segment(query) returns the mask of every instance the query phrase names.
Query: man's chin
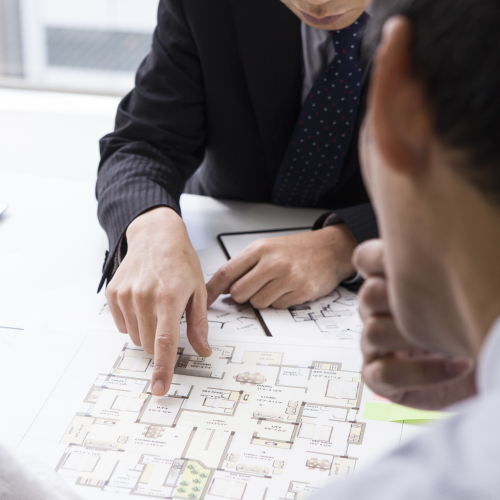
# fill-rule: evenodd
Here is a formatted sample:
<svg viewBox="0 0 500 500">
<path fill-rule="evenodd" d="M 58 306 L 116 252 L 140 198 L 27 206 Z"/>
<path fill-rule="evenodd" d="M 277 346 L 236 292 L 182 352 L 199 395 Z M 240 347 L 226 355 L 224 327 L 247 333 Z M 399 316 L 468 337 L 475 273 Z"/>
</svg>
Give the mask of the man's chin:
<svg viewBox="0 0 500 500">
<path fill-rule="evenodd" d="M 345 14 L 335 15 L 323 17 L 319 18 L 304 12 L 299 11 L 299 15 L 302 20 L 312 27 L 327 30 L 343 29 L 341 28 L 345 27 Z"/>
<path fill-rule="evenodd" d="M 309 13 L 305 12 L 294 6 L 284 2 L 297 17 L 310 26 L 314 28 L 330 31 L 343 29 L 352 24 L 362 15 L 363 10 L 353 9 L 343 13 L 334 15 L 317 17 Z"/>
</svg>

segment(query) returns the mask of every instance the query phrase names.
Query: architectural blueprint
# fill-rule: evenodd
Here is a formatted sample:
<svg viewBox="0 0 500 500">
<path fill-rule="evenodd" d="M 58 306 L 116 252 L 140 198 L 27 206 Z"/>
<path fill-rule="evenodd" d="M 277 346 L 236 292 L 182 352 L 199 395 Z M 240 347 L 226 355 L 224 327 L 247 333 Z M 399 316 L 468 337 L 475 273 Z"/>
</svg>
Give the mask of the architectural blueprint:
<svg viewBox="0 0 500 500">
<path fill-rule="evenodd" d="M 284 309 L 267 308 L 260 311 L 262 317 L 273 336 L 280 338 L 310 338 L 353 341 L 357 342 L 360 340 L 363 325 L 358 313 L 358 300 L 357 295 L 343 287 L 339 287 L 330 294 L 314 301 Z"/>
<path fill-rule="evenodd" d="M 236 345 L 216 346 L 210 359 L 184 353 L 184 348 L 179 349 L 175 372 L 175 381 L 166 397 L 153 397 L 149 391 L 153 363 L 152 356 L 132 345 L 126 344 L 111 369 L 97 376 L 85 399 L 89 406 L 87 412 L 76 414 L 60 442 L 67 446 L 57 468 L 57 472 L 74 479 L 77 484 L 113 492 L 165 498 L 229 498 L 238 500 L 264 498 L 298 498 L 301 493 L 318 491 L 330 480 L 354 474 L 358 454 L 353 448 L 363 445 L 365 424 L 356 422 L 363 386 L 359 372 L 343 371 L 341 363 L 323 359 L 311 360 L 301 366 L 284 364 L 284 352 L 247 350 L 238 362 L 233 361 Z"/>
<path fill-rule="evenodd" d="M 209 330 L 209 336 L 214 331 L 222 330 L 225 333 L 264 336 L 264 331 L 253 309 L 249 303 L 243 304 L 237 304 L 229 294 L 218 298 L 214 304 L 208 309 L 207 314 Z M 181 335 L 185 335 L 187 326 L 185 316 L 182 317 L 181 324 Z"/>
<path fill-rule="evenodd" d="M 32 412 L 34 420 L 25 419 L 26 431 L 18 430 L 20 448 L 36 454 L 77 487 L 83 498 L 121 498 L 125 495 L 152 498 L 261 500 L 278 499 L 299 500 L 327 486 L 329 482 L 351 476 L 371 454 L 380 454 L 386 445 L 398 446 L 402 426 L 362 421 L 362 405 L 372 395 L 363 385 L 359 372 L 361 361 L 359 350 L 341 348 L 331 343 L 284 342 L 253 337 L 213 336 L 212 341 L 213 355 L 209 358 L 198 358 L 185 339 L 181 339 L 171 389 L 165 397 L 153 397 L 150 392 L 153 357 L 126 341 L 126 337 L 117 333 L 89 332 L 67 342 L 73 346 L 64 353 L 64 360 L 39 343 L 38 354 L 27 354 L 35 368 L 51 361 L 54 383 L 27 401 L 27 412 Z"/>
</svg>

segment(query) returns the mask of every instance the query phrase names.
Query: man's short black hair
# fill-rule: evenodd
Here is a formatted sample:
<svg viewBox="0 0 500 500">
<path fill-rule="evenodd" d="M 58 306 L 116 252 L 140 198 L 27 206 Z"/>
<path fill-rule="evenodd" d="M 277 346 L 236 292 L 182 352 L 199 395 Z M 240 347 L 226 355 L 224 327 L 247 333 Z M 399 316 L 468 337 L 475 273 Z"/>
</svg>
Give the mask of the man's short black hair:
<svg viewBox="0 0 500 500">
<path fill-rule="evenodd" d="M 373 17 L 368 26 L 364 41 L 367 51 L 373 53 L 380 39 L 382 27 L 387 19 L 398 14 L 406 16 L 411 22 L 413 29 L 413 67 L 415 75 L 422 83 L 426 96 L 434 111 L 434 130 L 445 146 L 466 152 L 467 162 L 459 167 L 475 185 L 500 203 L 500 0 L 374 0 Z"/>
</svg>

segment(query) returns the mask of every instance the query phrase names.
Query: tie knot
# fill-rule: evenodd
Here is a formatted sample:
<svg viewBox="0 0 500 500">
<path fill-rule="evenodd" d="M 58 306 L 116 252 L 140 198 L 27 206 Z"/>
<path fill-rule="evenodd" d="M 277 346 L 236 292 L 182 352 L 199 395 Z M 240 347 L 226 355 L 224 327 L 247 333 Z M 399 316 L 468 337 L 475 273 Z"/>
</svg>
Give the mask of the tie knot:
<svg viewBox="0 0 500 500">
<path fill-rule="evenodd" d="M 332 37 L 335 49 L 337 59 L 347 58 L 347 61 L 355 59 L 359 59 L 359 47 L 362 37 L 362 31 L 369 17 L 365 12 L 353 24 L 343 29 L 331 31 L 330 33 Z"/>
</svg>

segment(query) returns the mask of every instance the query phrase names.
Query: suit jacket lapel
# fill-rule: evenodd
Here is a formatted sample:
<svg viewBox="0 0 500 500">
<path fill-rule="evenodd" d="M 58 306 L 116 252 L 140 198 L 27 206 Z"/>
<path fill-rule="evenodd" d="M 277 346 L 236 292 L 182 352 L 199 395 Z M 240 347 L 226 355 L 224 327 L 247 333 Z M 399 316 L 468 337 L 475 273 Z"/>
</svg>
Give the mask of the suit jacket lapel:
<svg viewBox="0 0 500 500">
<path fill-rule="evenodd" d="M 277 0 L 231 0 L 235 27 L 245 75 L 268 165 L 267 171 L 272 185 L 279 169 L 300 110 L 302 82 L 302 45 L 299 19 Z"/>
</svg>

